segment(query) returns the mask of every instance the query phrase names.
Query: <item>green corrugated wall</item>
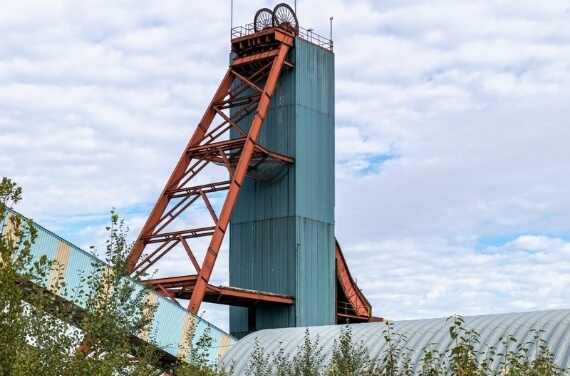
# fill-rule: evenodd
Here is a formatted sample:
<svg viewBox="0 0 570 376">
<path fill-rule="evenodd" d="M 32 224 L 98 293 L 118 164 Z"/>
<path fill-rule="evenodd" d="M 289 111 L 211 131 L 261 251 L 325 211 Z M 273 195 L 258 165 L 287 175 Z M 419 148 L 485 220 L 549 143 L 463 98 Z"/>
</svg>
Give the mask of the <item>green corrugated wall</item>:
<svg viewBox="0 0 570 376">
<path fill-rule="evenodd" d="M 265 182 L 246 179 L 231 219 L 230 230 L 230 286 L 239 287 L 295 296 L 295 305 L 291 307 L 260 304 L 256 307 L 255 329 L 335 324 L 334 215 L 334 53 L 297 38 L 288 59 L 296 66 L 292 69 L 284 67 L 258 142 L 269 150 L 295 158 L 295 164 L 286 168 L 286 172 L 277 181 Z M 230 332 L 239 335 L 248 332 L 248 312 L 246 308 L 230 307 Z M 242 126 L 248 128 L 245 121 Z"/>
</svg>

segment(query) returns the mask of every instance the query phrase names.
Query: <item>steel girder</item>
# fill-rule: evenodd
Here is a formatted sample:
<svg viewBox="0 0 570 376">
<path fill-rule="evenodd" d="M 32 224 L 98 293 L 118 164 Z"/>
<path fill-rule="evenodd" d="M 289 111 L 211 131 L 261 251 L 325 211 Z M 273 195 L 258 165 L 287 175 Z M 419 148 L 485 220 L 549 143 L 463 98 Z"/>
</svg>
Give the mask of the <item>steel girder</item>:
<svg viewBox="0 0 570 376">
<path fill-rule="evenodd" d="M 197 273 L 182 279 L 172 275 L 169 291 L 159 288 L 166 296 L 176 297 L 176 290 L 179 296 L 189 299 L 188 310 L 197 314 L 207 292 L 214 290 L 209 281 L 241 187 L 249 168 L 262 163 L 269 158 L 291 164 L 293 159 L 268 151 L 256 143 L 269 107 L 270 102 L 283 67 L 292 65 L 286 61 L 287 54 L 294 42 L 294 35 L 282 29 L 273 29 L 232 41 L 235 57 L 158 199 L 142 230 L 129 254 L 128 272 L 142 274 L 175 248 L 183 248 L 189 259 L 188 266 Z M 197 225 L 189 225 L 181 219 L 184 213 L 189 214 L 196 205 L 206 208 L 209 214 L 208 223 Z M 209 238 L 207 249 L 200 256 L 190 247 L 189 240 L 197 238 Z M 225 179 L 216 179 L 205 170 L 215 165 L 224 171 Z M 218 192 L 227 192 L 220 208 L 212 203 L 211 197 Z M 239 134 L 237 138 L 229 138 L 230 129 Z M 260 293 L 259 300 L 270 300 L 266 294 Z M 293 304 L 290 297 L 285 303 Z M 249 128 L 241 126 L 247 121 Z M 150 251 L 146 248 L 149 244 L 153 247 Z M 230 291 L 235 295 L 240 292 Z"/>
</svg>

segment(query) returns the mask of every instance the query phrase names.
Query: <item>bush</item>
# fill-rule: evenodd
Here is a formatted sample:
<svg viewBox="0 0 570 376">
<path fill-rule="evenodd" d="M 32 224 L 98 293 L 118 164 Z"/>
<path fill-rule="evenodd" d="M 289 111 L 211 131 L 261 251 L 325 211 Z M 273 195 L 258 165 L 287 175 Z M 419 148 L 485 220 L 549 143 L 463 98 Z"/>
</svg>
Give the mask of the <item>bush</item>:
<svg viewBox="0 0 570 376">
<path fill-rule="evenodd" d="M 134 344 L 130 340 L 135 334 L 147 329 L 153 308 L 146 303 L 144 290 L 135 294 L 131 279 L 123 277 L 129 248 L 125 240 L 127 231 L 117 215 L 112 211 L 104 263 L 94 264 L 95 273 L 82 276 L 83 288 L 73 292 L 74 302 L 87 301 L 87 308 L 80 313 L 76 304 L 69 304 L 58 299 L 56 295 L 41 286 L 48 278 L 53 289 L 65 289 L 62 278 L 52 280 L 60 266 L 44 257 L 34 258 L 30 250 L 38 235 L 31 220 L 24 220 L 20 215 L 10 215 L 10 208 L 21 200 L 22 190 L 8 178 L 3 178 L 0 184 L 0 312 L 0 375 L 138 375 L 162 375 L 164 371 L 153 343 Z M 410 376 L 415 367 L 411 362 L 405 336 L 394 332 L 393 324 L 388 324 L 382 335 L 386 345 L 379 358 L 372 358 L 362 342 L 355 342 L 349 325 L 344 326 L 334 344 L 330 360 L 327 361 L 318 337 L 313 340 L 307 327 L 303 341 L 291 357 L 280 347 L 277 353 L 266 353 L 257 339 L 245 375 L 252 376 L 276 375 L 281 376 Z M 444 352 L 435 351 L 436 343 L 421 350 L 423 355 L 416 374 L 424 376 L 454 375 L 461 376 L 537 375 L 548 376 L 567 374 L 555 361 L 540 331 L 534 331 L 533 341 L 521 343 L 510 334 L 502 339 L 498 348 L 488 346 L 483 353 L 478 352 L 480 337 L 478 332 L 465 326 L 465 320 L 459 315 L 448 318 L 451 344 Z M 191 350 L 189 362 L 181 360 L 167 371 L 174 376 L 224 376 L 233 374 L 232 370 L 218 369 L 209 363 L 206 352 L 212 342 L 207 331 Z"/>
<path fill-rule="evenodd" d="M 305 331 L 305 338 L 291 359 L 281 349 L 275 354 L 265 353 L 256 338 L 254 349 L 247 367 L 246 375 L 255 376 L 277 375 L 282 376 L 318 375 L 339 376 L 403 376 L 412 375 L 415 365 L 411 363 L 410 353 L 414 350 L 406 347 L 406 336 L 394 332 L 393 325 L 388 323 L 383 333 L 383 338 L 386 346 L 378 358 L 371 358 L 367 349 L 362 342 L 354 342 L 349 324 L 342 328 L 338 337 L 334 342 L 331 359 L 326 363 L 318 338 L 311 342 L 309 327 Z M 433 344 L 423 349 L 421 361 L 415 373 L 422 376 L 497 376 L 501 375 L 528 376 L 550 376 L 567 374 L 566 370 L 555 364 L 554 358 L 545 341 L 540 338 L 541 332 L 536 331 L 532 341 L 517 345 L 517 339 L 510 335 L 502 339 L 499 348 L 487 346 L 485 351 L 478 352 L 480 337 L 478 332 L 465 326 L 465 321 L 459 314 L 448 318 L 450 345 L 444 352 L 434 350 L 437 344 Z M 494 370 L 492 364 L 499 364 Z"/>
</svg>

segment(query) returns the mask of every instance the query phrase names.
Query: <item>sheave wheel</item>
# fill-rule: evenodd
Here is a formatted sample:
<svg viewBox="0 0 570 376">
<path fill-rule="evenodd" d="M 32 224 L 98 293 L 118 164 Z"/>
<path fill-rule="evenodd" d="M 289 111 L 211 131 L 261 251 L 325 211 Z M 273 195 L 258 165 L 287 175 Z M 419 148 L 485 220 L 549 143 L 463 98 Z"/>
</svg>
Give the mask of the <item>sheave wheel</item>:
<svg viewBox="0 0 570 376">
<path fill-rule="evenodd" d="M 298 21 L 294 11 L 290 6 L 284 3 L 276 5 L 273 11 L 273 23 L 274 27 L 280 27 L 298 34 L 299 28 Z"/>
<path fill-rule="evenodd" d="M 262 31 L 269 28 L 273 28 L 273 13 L 270 9 L 266 8 L 262 8 L 256 12 L 254 19 L 254 31 L 257 32 Z"/>
</svg>

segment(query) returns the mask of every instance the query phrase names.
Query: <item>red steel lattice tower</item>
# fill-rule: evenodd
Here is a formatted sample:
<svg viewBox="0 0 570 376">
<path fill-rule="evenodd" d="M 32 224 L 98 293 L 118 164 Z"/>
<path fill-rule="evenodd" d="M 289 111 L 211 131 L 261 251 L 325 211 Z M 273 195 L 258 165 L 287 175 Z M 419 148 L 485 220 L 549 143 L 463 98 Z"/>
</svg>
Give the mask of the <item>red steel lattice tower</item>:
<svg viewBox="0 0 570 376">
<path fill-rule="evenodd" d="M 232 42 L 232 62 L 166 184 L 130 252 L 128 272 L 140 275 L 175 253 L 177 263 L 181 256 L 187 258 L 183 270 L 194 270 L 190 274 L 183 272 L 172 272 L 167 276 L 146 281 L 158 291 L 176 301 L 182 299 L 189 300 L 188 310 L 198 314 L 202 302 L 212 302 L 249 308 L 250 314 L 255 312 L 255 306 L 260 302 L 290 307 L 295 304 L 295 296 L 242 288 L 210 285 L 210 279 L 243 184 L 247 176 L 255 180 L 270 178 L 285 166 L 295 164 L 294 158 L 268 150 L 258 142 L 273 97 L 283 71 L 294 68 L 295 57 L 290 61 L 296 40 L 304 46 L 311 43 L 315 49 L 324 48 L 332 55 L 332 41 L 317 39 L 310 30 L 302 37 L 294 11 L 287 4 L 278 4 L 273 11 L 266 8 L 260 9 L 256 14 L 254 24 L 239 29 Z M 359 321 L 372 320 L 371 307 L 351 276 L 339 246 L 331 231 L 329 241 L 331 246 L 328 256 L 331 274 L 328 278 L 331 292 L 330 316 L 340 323 L 349 319 Z"/>
<path fill-rule="evenodd" d="M 293 159 L 267 151 L 256 142 L 269 106 L 272 95 L 283 67 L 292 66 L 286 60 L 287 53 L 294 43 L 295 31 L 285 28 L 271 28 L 271 29 L 232 41 L 232 52 L 236 55 L 227 72 L 164 188 L 129 255 L 131 273 L 144 272 L 176 247 L 183 247 L 197 274 L 162 279 L 155 283 L 161 292 L 173 297 L 189 298 L 188 310 L 197 313 L 209 287 L 208 283 L 228 226 L 232 210 L 235 205 L 240 188 L 251 165 L 260 164 L 270 158 L 291 164 Z M 192 209 L 193 205 L 205 205 L 210 215 L 210 224 L 174 229 L 174 222 Z M 214 165 L 224 169 L 231 179 L 196 184 L 206 167 Z M 187 240 L 200 237 L 209 238 L 209 243 L 201 264 Z M 228 191 L 218 214 L 209 199 L 210 193 Z M 246 133 L 238 124 L 250 115 L 254 115 L 249 129 Z M 144 257 L 143 250 L 150 244 L 159 245 Z M 230 128 L 237 131 L 242 137 L 229 139 Z M 240 292 L 234 292 L 238 299 Z"/>
</svg>

